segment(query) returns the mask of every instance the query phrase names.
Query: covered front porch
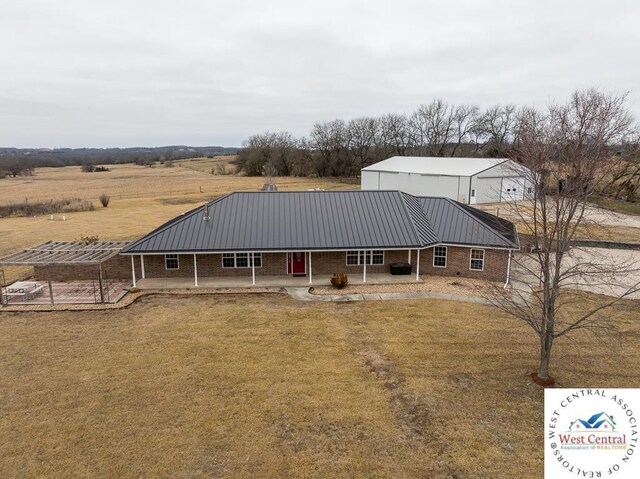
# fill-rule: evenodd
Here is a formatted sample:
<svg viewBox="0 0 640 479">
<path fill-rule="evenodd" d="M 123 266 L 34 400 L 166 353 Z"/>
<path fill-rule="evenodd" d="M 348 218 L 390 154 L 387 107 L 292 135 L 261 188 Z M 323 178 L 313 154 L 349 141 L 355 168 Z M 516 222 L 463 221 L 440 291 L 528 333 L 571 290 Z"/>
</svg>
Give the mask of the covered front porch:
<svg viewBox="0 0 640 479">
<path fill-rule="evenodd" d="M 255 284 L 252 276 L 230 277 L 198 277 L 198 282 L 196 287 L 193 278 L 180 277 L 170 278 L 146 278 L 138 280 L 136 286 L 140 289 L 171 289 L 204 288 L 242 288 L 253 287 L 257 288 L 272 287 L 296 287 L 325 286 L 330 285 L 331 275 L 320 274 L 322 275 L 313 275 L 311 283 L 308 277 L 296 277 L 289 275 L 268 275 L 255 277 Z M 393 275 L 386 273 L 372 273 L 367 275 L 365 284 L 362 275 L 349 275 L 349 284 L 353 285 L 366 284 L 397 284 L 416 283 L 416 278 L 412 275 Z M 422 282 L 422 278 L 417 281 Z"/>
<path fill-rule="evenodd" d="M 132 282 L 133 286 L 140 289 L 168 289 L 242 287 L 272 287 L 330 285 L 332 274 L 341 272 L 347 274 L 350 284 L 396 284 L 419 282 L 420 262 L 420 250 L 368 250 L 344 251 L 204 253 L 160 253 L 140 255 L 130 255 Z"/>
</svg>

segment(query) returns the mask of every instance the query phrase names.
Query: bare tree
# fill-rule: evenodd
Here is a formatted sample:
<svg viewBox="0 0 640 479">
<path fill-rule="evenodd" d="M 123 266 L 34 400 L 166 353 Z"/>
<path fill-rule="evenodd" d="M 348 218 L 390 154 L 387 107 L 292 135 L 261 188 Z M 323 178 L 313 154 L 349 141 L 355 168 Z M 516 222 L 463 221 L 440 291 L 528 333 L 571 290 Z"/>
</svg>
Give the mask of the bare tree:
<svg viewBox="0 0 640 479">
<path fill-rule="evenodd" d="M 540 353 L 537 377 L 544 381 L 549 380 L 549 367 L 554 340 L 580 330 L 608 329 L 613 325 L 600 313 L 640 289 L 627 275 L 638 271 L 638 266 L 630 261 L 616 261 L 610 256 L 600 256 L 576 247 L 575 242 L 579 234 L 592 225 L 587 215 L 589 197 L 610 179 L 615 160 L 611 153 L 611 146 L 622 143 L 633 131 L 633 120 L 625 105 L 626 95 L 606 95 L 596 90 L 575 92 L 566 105 L 553 105 L 543 112 L 531 109 L 523 110 L 515 149 L 516 159 L 528 169 L 515 168 L 524 179 L 522 186 L 528 194 L 527 201 L 512 201 L 510 206 L 518 224 L 524 251 L 513 258 L 513 270 L 517 273 L 511 290 L 496 288 L 491 300 L 510 315 L 530 326 L 539 338 Z M 608 299 L 576 293 L 576 289 L 600 289 L 608 287 Z"/>
<path fill-rule="evenodd" d="M 410 117 L 409 123 L 412 134 L 412 139 L 417 151 L 419 155 L 434 156 L 444 156 L 446 148 L 452 141 L 454 137 L 454 107 L 440 99 L 437 99 L 427 105 L 421 105 Z"/>
<path fill-rule="evenodd" d="M 405 156 L 410 152 L 411 144 L 411 137 L 408 119 L 405 115 L 399 114 L 388 114 L 383 116 L 379 120 L 379 126 L 376 138 L 376 147 L 381 159 L 396 155 L 401 156 Z"/>
<path fill-rule="evenodd" d="M 484 112 L 479 120 L 477 130 L 484 138 L 481 142 L 483 149 L 488 156 L 501 157 L 505 156 L 515 136 L 518 122 L 518 115 L 516 105 L 509 104 L 504 106 L 500 105 L 496 105 L 489 108 Z"/>
<path fill-rule="evenodd" d="M 374 162 L 376 145 L 375 141 L 379 123 L 378 118 L 364 117 L 350 120 L 347 126 L 348 130 L 349 149 L 353 157 L 353 163 L 351 166 L 352 174 L 357 175 L 361 169 Z"/>
<path fill-rule="evenodd" d="M 479 108 L 474 105 L 458 105 L 453 112 L 453 125 L 454 129 L 452 134 L 453 140 L 453 147 L 449 156 L 456 156 L 459 152 L 463 144 L 471 142 L 472 134 L 473 130 L 477 127 L 479 118 Z"/>
</svg>

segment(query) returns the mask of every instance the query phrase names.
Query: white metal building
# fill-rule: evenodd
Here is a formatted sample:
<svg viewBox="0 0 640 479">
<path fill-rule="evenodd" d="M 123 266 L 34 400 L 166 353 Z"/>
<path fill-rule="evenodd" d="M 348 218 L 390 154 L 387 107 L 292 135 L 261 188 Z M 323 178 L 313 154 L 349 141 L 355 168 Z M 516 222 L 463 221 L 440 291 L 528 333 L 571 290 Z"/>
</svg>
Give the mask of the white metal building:
<svg viewBox="0 0 640 479">
<path fill-rule="evenodd" d="M 396 156 L 361 169 L 361 190 L 399 190 L 417 196 L 437 196 L 450 198 L 465 204 L 490 203 L 512 200 L 521 200 L 530 190 L 526 183 L 525 168 L 510 159 L 501 158 L 415 157 Z"/>
</svg>

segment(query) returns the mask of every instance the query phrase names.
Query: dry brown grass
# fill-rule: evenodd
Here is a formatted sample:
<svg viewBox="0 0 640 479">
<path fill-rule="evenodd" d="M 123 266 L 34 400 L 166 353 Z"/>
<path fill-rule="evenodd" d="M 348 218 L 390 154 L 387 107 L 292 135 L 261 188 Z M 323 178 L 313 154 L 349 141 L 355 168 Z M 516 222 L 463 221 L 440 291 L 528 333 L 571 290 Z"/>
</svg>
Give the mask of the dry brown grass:
<svg viewBox="0 0 640 479">
<path fill-rule="evenodd" d="M 321 477 L 536 478 L 542 476 L 542 392 L 526 375 L 535 368 L 536 343 L 531 334 L 490 307 L 435 300 L 338 304 L 298 303 L 284 297 L 196 296 L 147 298 L 125 310 L 99 312 L 0 314 L 0 402 L 3 413 L 0 422 L 0 477 Z M 622 333 L 614 337 L 575 336 L 572 342 L 558 340 L 553 369 L 562 385 L 572 387 L 639 387 L 639 314 L 630 310 L 613 313 Z"/>
<path fill-rule="evenodd" d="M 26 197 L 30 201 L 76 197 L 97 202 L 100 194 L 105 193 L 112 196 L 108 208 L 99 208 L 94 211 L 66 214 L 66 221 L 62 221 L 62 215 L 57 215 L 55 221 L 50 221 L 48 216 L 39 216 L 27 218 L 0 218 L 0 257 L 28 246 L 33 246 L 48 240 L 70 241 L 85 236 L 97 236 L 101 239 L 118 240 L 129 240 L 138 238 L 168 220 L 199 205 L 204 201 L 234 191 L 259 190 L 265 182 L 265 178 L 236 176 L 216 176 L 185 167 L 166 168 L 161 166 L 150 168 L 133 165 L 110 165 L 111 171 L 96 173 L 82 173 L 79 167 L 51 168 L 36 169 L 36 176 L 0 179 L 0 204 L 24 201 Z M 281 190 L 304 190 L 312 188 L 335 189 L 353 189 L 359 186 L 330 178 L 286 178 L 273 178 Z M 7 281 L 12 281 L 27 273 L 28 268 L 6 268 Z"/>
<path fill-rule="evenodd" d="M 173 162 L 178 166 L 191 169 L 205 173 L 211 174 L 212 170 L 218 174 L 216 170 L 219 168 L 223 167 L 227 174 L 234 174 L 237 168 L 231 162 L 237 158 L 237 155 L 222 155 L 211 158 L 204 157 L 200 158 L 193 158 L 184 160 L 180 160 Z"/>
<path fill-rule="evenodd" d="M 176 166 L 170 169 L 158 164 L 152 168 L 129 164 L 124 165 L 109 165 L 112 171 L 95 173 L 82 173 L 79 167 L 51 168 L 37 168 L 34 176 L 28 177 L 7 178 L 0 180 L 0 204 L 17 202 L 53 199 L 72 196 L 97 201 L 101 193 L 109 194 L 113 200 L 139 198 L 178 197 L 214 197 L 234 191 L 259 190 L 265 182 L 265 178 L 257 177 L 211 175 L 205 165 L 203 171 L 192 167 Z M 330 189 L 359 187 L 356 185 L 343 183 L 330 178 L 300 178 L 278 177 L 273 179 L 281 189 L 296 190 L 305 190 L 311 188 L 321 188 Z M 201 160 L 206 164 L 212 160 L 206 158 Z M 196 160 L 190 160 L 190 165 L 196 165 Z"/>
</svg>

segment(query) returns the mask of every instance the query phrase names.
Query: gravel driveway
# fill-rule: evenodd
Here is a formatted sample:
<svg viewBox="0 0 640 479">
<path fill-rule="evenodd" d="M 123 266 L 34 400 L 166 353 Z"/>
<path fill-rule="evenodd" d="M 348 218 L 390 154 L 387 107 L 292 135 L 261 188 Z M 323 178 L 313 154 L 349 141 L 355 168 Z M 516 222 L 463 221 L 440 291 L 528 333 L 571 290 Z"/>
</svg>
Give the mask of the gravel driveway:
<svg viewBox="0 0 640 479">
<path fill-rule="evenodd" d="M 640 283 L 640 251 L 617 249 L 589 248 L 574 248 L 566 258 L 563 266 L 565 270 L 581 262 L 585 262 L 608 265 L 616 265 L 617 273 L 609 275 L 600 274 L 581 278 L 573 278 L 571 283 L 564 286 L 611 296 L 617 296 L 623 293 L 632 286 Z M 538 281 L 534 276 L 527 272 L 523 265 L 531 269 L 535 263 L 531 255 L 521 253 L 515 253 L 512 271 L 513 287 L 525 290 L 538 286 Z M 634 299 L 640 299 L 640 290 L 627 297 Z"/>
</svg>

